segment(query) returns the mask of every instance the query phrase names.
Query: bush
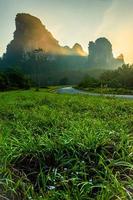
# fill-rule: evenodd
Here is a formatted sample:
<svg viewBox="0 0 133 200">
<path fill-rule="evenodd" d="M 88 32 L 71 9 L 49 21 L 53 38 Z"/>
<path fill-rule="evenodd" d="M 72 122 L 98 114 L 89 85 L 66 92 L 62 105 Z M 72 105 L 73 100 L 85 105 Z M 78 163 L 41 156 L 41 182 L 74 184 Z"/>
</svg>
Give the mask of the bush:
<svg viewBox="0 0 133 200">
<path fill-rule="evenodd" d="M 99 80 L 89 76 L 85 78 L 78 86 L 82 88 L 95 87 L 93 88 L 100 87 L 101 84 Z"/>
</svg>

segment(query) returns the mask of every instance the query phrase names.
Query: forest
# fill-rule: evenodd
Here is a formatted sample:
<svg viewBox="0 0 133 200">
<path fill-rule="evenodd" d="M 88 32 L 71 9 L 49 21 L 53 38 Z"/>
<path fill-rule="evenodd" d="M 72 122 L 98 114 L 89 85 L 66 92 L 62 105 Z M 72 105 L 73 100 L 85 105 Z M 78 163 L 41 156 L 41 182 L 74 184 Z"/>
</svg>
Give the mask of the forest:
<svg viewBox="0 0 133 200">
<path fill-rule="evenodd" d="M 133 65 L 125 64 L 123 66 L 118 68 L 119 69 L 113 70 L 109 70 L 102 73 L 99 78 L 96 79 L 95 77 L 87 76 L 78 84 L 78 88 L 86 89 L 91 90 L 93 88 L 99 88 L 103 89 L 107 92 L 109 88 L 116 89 L 124 89 L 131 90 L 130 92 L 132 92 L 133 88 Z M 121 90 L 123 91 L 125 90 Z"/>
</svg>

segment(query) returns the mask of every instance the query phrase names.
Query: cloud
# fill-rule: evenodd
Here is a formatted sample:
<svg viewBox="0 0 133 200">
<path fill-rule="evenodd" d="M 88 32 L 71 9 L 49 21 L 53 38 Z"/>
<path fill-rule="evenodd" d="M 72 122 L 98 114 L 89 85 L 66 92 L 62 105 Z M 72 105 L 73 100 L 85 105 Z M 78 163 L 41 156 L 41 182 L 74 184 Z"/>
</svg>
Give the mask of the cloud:
<svg viewBox="0 0 133 200">
<path fill-rule="evenodd" d="M 114 53 L 116 55 L 123 53 L 125 57 L 126 62 L 128 62 L 133 63 L 133 11 L 132 13 L 133 1 L 131 0 L 113 0 L 112 3 L 112 4 L 108 10 L 105 13 L 102 25 L 99 28 L 96 35 L 97 35 L 97 37 L 101 36 L 101 35 L 106 37 L 110 39 L 113 45 Z"/>
</svg>

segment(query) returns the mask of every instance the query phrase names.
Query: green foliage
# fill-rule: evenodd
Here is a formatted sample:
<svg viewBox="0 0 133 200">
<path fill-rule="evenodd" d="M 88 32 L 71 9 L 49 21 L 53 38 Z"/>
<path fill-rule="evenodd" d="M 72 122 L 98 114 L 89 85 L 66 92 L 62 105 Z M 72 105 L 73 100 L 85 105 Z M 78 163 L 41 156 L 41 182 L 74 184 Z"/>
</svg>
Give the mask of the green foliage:
<svg viewBox="0 0 133 200">
<path fill-rule="evenodd" d="M 127 65 L 123 65 L 123 66 L 119 68 L 116 70 L 112 71 L 108 71 L 102 74 L 101 77 L 101 81 L 109 87 L 116 88 L 114 87 L 119 88 L 133 88 L 133 66 Z"/>
<path fill-rule="evenodd" d="M 31 78 L 37 85 L 42 87 L 48 85 L 57 85 L 62 84 L 60 85 L 72 84 L 79 83 L 79 80 L 82 80 L 86 73 L 86 68 L 82 66 L 86 65 L 87 57 L 80 56 L 58 55 L 52 55 L 40 50 L 34 50 L 34 51 L 27 53 L 22 63 L 22 67 L 26 74 L 28 74 Z"/>
<path fill-rule="evenodd" d="M 99 92 L 107 93 L 122 94 L 131 94 L 133 93 L 132 88 L 133 90 L 133 66 L 127 65 L 123 65 L 123 66 L 119 68 L 116 70 L 109 70 L 104 72 L 97 78 L 93 78 L 89 76 L 85 77 L 81 83 L 76 87 L 80 88 L 85 89 L 87 88 L 88 91 Z"/>
<path fill-rule="evenodd" d="M 85 77 L 84 79 L 78 86 L 82 88 L 92 87 L 93 88 L 100 87 L 101 83 L 99 80 L 89 76 Z"/>
<path fill-rule="evenodd" d="M 18 88 L 21 89 L 29 89 L 31 85 L 31 80 L 25 76 L 23 72 L 17 67 L 12 67 L 14 68 L 9 68 L 5 71 L 2 73 L 0 73 L 0 90 L 16 89 Z"/>
<path fill-rule="evenodd" d="M 65 95 L 50 93 L 40 89 L 40 92 L 32 91 L 17 91 L 0 93 L 0 185 L 0 198 L 19 199 L 25 200 L 29 199 L 40 200 L 58 200 L 86 200 L 90 199 L 103 200 L 121 199 L 125 200 L 132 199 L 133 173 L 133 160 L 132 153 L 133 139 L 132 135 L 133 127 L 133 101 L 114 99 L 116 98 L 93 97 L 78 95 Z"/>
</svg>

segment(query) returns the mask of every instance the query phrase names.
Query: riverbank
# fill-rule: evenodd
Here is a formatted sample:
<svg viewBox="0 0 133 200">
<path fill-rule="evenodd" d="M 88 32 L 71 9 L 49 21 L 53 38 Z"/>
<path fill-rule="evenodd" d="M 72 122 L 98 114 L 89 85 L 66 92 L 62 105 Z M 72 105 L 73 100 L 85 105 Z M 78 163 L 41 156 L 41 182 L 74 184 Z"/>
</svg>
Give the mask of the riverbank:
<svg viewBox="0 0 133 200">
<path fill-rule="evenodd" d="M 133 89 L 118 88 L 94 88 L 88 87 L 90 88 L 84 88 L 76 86 L 75 89 L 77 89 L 87 92 L 96 93 L 103 94 L 107 94 L 122 95 L 133 95 Z"/>
</svg>

